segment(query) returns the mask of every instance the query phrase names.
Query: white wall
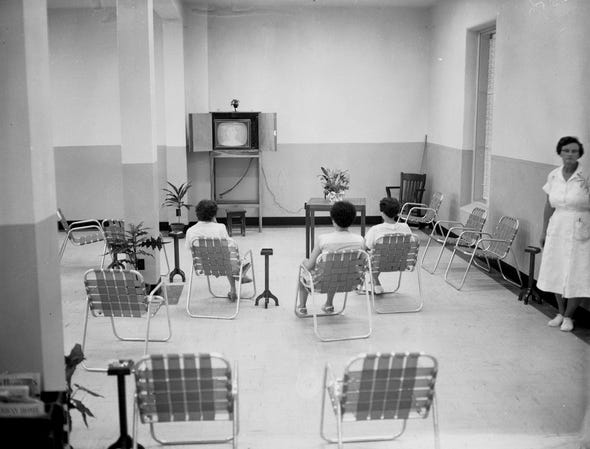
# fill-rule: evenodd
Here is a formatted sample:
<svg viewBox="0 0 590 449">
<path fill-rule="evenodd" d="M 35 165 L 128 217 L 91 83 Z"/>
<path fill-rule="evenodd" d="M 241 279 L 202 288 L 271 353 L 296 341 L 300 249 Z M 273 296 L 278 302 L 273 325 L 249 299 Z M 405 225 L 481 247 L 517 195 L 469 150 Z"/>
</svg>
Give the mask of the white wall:
<svg viewBox="0 0 590 449">
<path fill-rule="evenodd" d="M 305 7 L 232 16 L 209 16 L 207 39 L 210 110 L 229 110 L 232 97 L 240 100 L 240 110 L 277 111 L 280 124 L 279 143 L 335 143 L 421 141 L 424 135 L 428 97 L 427 87 L 428 71 L 427 61 L 428 45 L 427 15 L 424 9 L 384 8 L 315 8 Z M 202 26 L 196 13 L 187 13 L 188 29 Z M 187 86 L 202 82 L 197 72 L 186 77 Z M 186 47 L 204 44 L 199 41 L 186 39 Z"/>
<path fill-rule="evenodd" d="M 52 98 L 53 146 L 104 145 L 120 145 L 121 141 L 116 24 L 108 13 L 108 9 L 97 11 L 86 9 L 49 9 L 48 13 Z"/>
</svg>

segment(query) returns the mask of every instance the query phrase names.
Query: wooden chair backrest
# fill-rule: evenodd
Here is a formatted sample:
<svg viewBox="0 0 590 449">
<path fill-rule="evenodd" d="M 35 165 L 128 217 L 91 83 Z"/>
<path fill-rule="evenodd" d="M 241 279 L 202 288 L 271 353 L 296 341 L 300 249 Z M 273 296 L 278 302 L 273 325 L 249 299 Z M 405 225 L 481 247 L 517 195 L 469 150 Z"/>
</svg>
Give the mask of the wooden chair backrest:
<svg viewBox="0 0 590 449">
<path fill-rule="evenodd" d="M 200 353 L 198 354 L 172 354 L 150 355 L 139 360 L 134 369 L 136 385 L 136 395 L 140 418 L 142 423 L 197 421 L 232 420 L 234 413 L 234 398 L 232 394 L 232 367 L 225 358 L 216 354 Z"/>
<path fill-rule="evenodd" d="M 409 202 L 418 203 L 422 203 L 422 199 L 425 188 L 426 178 L 426 174 L 407 173 L 401 172 L 400 177 L 400 187 L 399 200 L 401 205 Z"/>
<path fill-rule="evenodd" d="M 398 419 L 427 418 L 434 398 L 437 373 L 437 362 L 434 357 L 419 353 L 375 353 L 361 355 L 352 360 L 345 369 L 341 387 L 342 393 L 340 404 L 344 419 L 360 421 L 383 419 Z"/>
<path fill-rule="evenodd" d="M 391 234 L 387 234 L 377 239 L 372 254 L 372 266 L 375 271 L 384 272 L 396 272 L 411 271 L 415 268 L 418 258 L 419 244 L 419 240 L 417 236 L 413 234 L 408 234 L 395 233 Z"/>
<path fill-rule="evenodd" d="M 142 275 L 138 272 L 133 270 L 91 269 L 86 272 L 84 276 L 84 281 L 87 297 L 90 302 L 90 307 L 94 315 L 103 315 L 109 317 L 141 317 L 145 315 L 148 306 L 146 292 L 146 286 Z"/>
</svg>

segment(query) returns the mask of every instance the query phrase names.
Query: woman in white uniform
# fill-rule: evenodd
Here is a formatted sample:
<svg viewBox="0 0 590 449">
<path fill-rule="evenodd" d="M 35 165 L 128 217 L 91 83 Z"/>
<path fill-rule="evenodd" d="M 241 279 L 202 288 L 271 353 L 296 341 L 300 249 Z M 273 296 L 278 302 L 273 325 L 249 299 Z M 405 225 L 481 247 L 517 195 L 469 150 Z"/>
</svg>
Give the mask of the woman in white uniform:
<svg viewBox="0 0 590 449">
<path fill-rule="evenodd" d="M 561 331 L 571 332 L 574 327 L 572 317 L 582 300 L 590 298 L 590 182 L 588 175 L 584 173 L 578 161 L 584 152 L 583 146 L 577 138 L 568 136 L 560 138 L 556 148 L 557 152 L 564 164 L 550 172 L 543 189 L 547 194 L 542 232 L 540 242 L 544 250 L 537 284 L 538 288 L 555 294 L 558 306 L 558 314 L 547 324 L 552 327 L 560 327 Z"/>
</svg>

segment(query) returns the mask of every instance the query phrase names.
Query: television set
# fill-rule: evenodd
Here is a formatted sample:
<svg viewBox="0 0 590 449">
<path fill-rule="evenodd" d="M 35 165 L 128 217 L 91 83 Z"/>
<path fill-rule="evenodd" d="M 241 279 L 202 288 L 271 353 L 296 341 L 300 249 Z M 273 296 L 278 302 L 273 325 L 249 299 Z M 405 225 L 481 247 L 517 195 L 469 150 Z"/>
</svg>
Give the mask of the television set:
<svg viewBox="0 0 590 449">
<path fill-rule="evenodd" d="M 259 112 L 216 112 L 212 114 L 212 141 L 214 150 L 254 150 L 259 148 L 258 123 Z"/>
</svg>

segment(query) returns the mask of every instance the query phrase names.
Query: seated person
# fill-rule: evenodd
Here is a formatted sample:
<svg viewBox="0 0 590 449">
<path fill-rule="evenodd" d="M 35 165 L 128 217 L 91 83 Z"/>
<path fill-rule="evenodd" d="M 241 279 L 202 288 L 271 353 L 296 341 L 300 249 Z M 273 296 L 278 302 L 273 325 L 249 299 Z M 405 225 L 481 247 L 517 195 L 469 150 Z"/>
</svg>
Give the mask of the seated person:
<svg viewBox="0 0 590 449">
<path fill-rule="evenodd" d="M 349 226 L 352 225 L 356 215 L 356 211 L 354 205 L 346 201 L 338 201 L 331 206 L 330 215 L 335 231 L 318 236 L 316 244 L 309 258 L 303 260 L 302 264 L 312 273 L 315 267 L 316 260 L 320 254 L 334 251 L 356 249 L 362 249 L 364 242 L 363 237 L 349 231 Z M 306 286 L 307 279 L 300 279 L 299 287 L 300 303 L 297 311 L 301 314 L 307 314 L 306 304 L 309 292 L 309 286 Z M 327 299 L 322 309 L 325 313 L 332 313 L 334 310 L 333 302 L 334 294 L 327 295 Z"/>
<path fill-rule="evenodd" d="M 412 233 L 410 227 L 405 223 L 397 223 L 398 217 L 400 210 L 400 204 L 397 198 L 385 197 L 380 200 L 379 206 L 383 222 L 370 228 L 365 237 L 365 248 L 370 253 L 374 248 L 376 241 L 381 237 L 387 234 L 397 233 L 408 234 Z M 379 272 L 375 270 L 372 272 L 373 278 L 374 294 L 378 295 L 383 294 L 384 290 L 378 278 Z"/>
<path fill-rule="evenodd" d="M 200 238 L 215 238 L 226 239 L 228 242 L 228 247 L 232 256 L 232 266 L 233 276 L 228 276 L 228 280 L 230 285 L 230 291 L 227 296 L 231 301 L 235 301 L 237 297 L 235 282 L 235 278 L 239 277 L 239 254 L 238 247 L 234 240 L 230 238 L 224 225 L 216 222 L 216 216 L 218 209 L 216 202 L 211 200 L 201 200 L 196 207 L 197 223 L 189 228 L 186 233 L 186 246 L 190 250 L 194 241 Z M 244 265 L 242 272 L 242 283 L 253 282 L 250 278 L 244 275 L 249 268 L 249 263 Z"/>
</svg>

